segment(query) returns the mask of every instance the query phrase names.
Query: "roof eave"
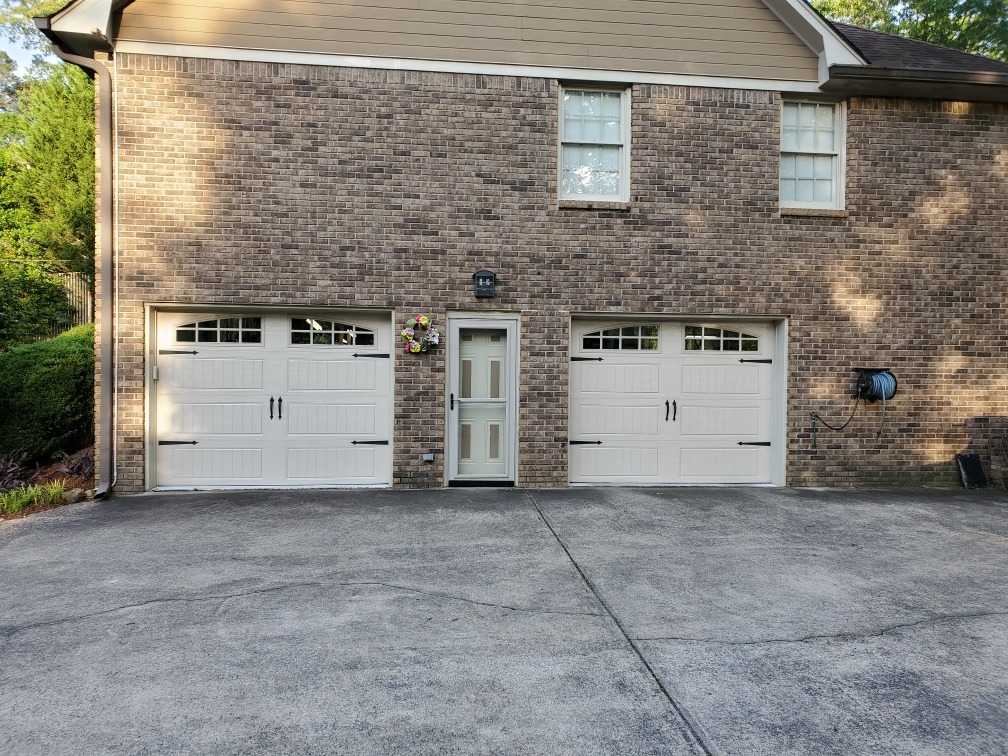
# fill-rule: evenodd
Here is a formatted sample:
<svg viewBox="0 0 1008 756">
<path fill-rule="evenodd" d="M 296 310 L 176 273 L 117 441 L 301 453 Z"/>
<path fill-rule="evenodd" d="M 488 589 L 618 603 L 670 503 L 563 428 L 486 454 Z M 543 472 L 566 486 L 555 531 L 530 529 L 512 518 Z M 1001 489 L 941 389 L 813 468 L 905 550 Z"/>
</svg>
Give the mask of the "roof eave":
<svg viewBox="0 0 1008 756">
<path fill-rule="evenodd" d="M 1008 75 L 983 72 L 924 71 L 878 67 L 836 65 L 830 67 L 828 80 L 821 85 L 822 91 L 839 94 L 926 99 L 1008 103 Z"/>
</svg>

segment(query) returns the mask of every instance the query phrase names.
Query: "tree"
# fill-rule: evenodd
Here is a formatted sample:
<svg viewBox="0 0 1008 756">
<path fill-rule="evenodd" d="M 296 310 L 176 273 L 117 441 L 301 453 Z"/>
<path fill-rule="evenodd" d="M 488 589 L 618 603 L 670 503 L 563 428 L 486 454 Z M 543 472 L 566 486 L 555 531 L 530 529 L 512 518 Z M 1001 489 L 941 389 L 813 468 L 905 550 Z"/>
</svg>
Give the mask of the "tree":
<svg viewBox="0 0 1008 756">
<path fill-rule="evenodd" d="M 15 174 L 8 197 L 30 212 L 32 219 L 29 235 L 45 256 L 71 270 L 93 274 L 95 222 L 94 155 L 94 110 L 92 81 L 81 70 L 65 64 L 51 65 L 43 66 L 44 76 L 24 82 L 18 98 L 16 138 L 7 147 Z"/>
<path fill-rule="evenodd" d="M 1008 60 L 1008 0 L 810 0 L 813 6 L 830 19 L 932 43 L 1001 60 Z"/>
<path fill-rule="evenodd" d="M 39 33 L 32 20 L 33 18 L 51 14 L 67 4 L 66 0 L 0 0 L 0 28 L 5 36 L 12 42 L 18 43 L 27 49 L 43 53 L 49 49 L 48 41 Z"/>
</svg>

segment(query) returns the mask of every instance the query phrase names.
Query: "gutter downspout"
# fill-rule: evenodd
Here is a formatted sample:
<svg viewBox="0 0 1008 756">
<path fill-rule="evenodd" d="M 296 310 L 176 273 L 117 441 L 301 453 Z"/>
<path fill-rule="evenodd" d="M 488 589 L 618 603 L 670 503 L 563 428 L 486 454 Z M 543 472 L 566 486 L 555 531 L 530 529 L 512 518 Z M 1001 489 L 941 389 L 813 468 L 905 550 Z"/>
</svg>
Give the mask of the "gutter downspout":
<svg viewBox="0 0 1008 756">
<path fill-rule="evenodd" d="M 101 354 L 99 363 L 101 382 L 98 400 L 98 416 L 100 420 L 100 429 L 97 443 L 100 462 L 98 483 L 94 493 L 96 500 L 109 495 L 114 482 L 115 462 L 113 457 L 114 389 L 114 323 L 113 216 L 114 201 L 113 194 L 112 84 L 111 75 L 105 66 L 93 59 L 72 54 L 52 30 L 49 17 L 33 19 L 39 29 L 52 43 L 54 53 L 61 59 L 94 74 L 98 86 L 100 187 L 101 191 L 99 208 L 100 230 L 99 248 L 102 291 L 100 310 L 101 323 L 100 350 Z"/>
</svg>

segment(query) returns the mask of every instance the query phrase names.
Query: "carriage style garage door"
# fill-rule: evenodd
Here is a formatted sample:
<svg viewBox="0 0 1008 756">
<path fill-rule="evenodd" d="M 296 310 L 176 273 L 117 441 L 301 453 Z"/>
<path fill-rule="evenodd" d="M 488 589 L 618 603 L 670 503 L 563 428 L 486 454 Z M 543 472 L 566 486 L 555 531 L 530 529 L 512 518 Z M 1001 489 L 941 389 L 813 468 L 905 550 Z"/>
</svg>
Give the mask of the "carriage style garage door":
<svg viewBox="0 0 1008 756">
<path fill-rule="evenodd" d="M 252 312 L 157 313 L 152 395 L 153 405 L 154 484 L 159 487 L 377 485 L 391 482 L 392 380 L 390 316 L 301 312 L 280 314 Z"/>
<path fill-rule="evenodd" d="M 767 323 L 712 324 L 705 322 L 604 322 L 576 321 L 572 325 L 569 476 L 572 483 L 664 484 L 769 483 L 772 479 L 774 325 Z"/>
</svg>

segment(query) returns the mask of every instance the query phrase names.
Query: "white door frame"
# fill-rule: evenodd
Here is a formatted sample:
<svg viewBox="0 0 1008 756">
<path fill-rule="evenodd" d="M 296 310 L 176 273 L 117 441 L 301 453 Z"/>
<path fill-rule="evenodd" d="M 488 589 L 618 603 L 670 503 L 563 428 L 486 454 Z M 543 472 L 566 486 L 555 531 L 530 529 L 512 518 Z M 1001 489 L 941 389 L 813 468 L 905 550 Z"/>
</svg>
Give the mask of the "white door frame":
<svg viewBox="0 0 1008 756">
<path fill-rule="evenodd" d="M 460 313 L 448 315 L 446 387 L 445 402 L 446 412 L 445 465 L 446 483 L 464 483 L 468 481 L 512 483 L 517 483 L 517 424 L 519 360 L 519 315 L 510 313 Z M 458 419 L 460 333 L 462 329 L 506 330 L 508 368 L 506 372 L 507 400 L 505 418 L 505 447 L 509 457 L 505 466 L 505 474 L 499 476 L 467 475 L 458 473 Z"/>
</svg>

